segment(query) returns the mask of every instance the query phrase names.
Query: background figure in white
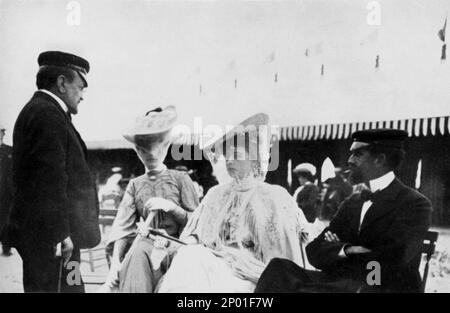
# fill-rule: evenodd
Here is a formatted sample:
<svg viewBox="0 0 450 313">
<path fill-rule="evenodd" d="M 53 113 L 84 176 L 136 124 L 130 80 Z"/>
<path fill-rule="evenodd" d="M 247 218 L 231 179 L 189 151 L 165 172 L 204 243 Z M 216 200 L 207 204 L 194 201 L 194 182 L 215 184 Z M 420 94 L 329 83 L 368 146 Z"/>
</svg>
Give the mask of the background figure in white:
<svg viewBox="0 0 450 313">
<path fill-rule="evenodd" d="M 104 185 L 99 187 L 98 197 L 102 208 L 110 208 L 114 209 L 117 208 L 123 195 L 123 192 L 121 188 L 119 183 L 123 177 L 120 173 L 114 173 L 109 177 Z"/>
</svg>

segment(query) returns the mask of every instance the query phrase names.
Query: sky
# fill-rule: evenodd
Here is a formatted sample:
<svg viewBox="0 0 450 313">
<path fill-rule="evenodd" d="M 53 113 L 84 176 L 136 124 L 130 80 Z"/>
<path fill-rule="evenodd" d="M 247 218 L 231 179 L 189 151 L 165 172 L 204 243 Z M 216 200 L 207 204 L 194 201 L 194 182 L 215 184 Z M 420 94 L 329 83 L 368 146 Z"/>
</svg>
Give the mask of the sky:
<svg viewBox="0 0 450 313">
<path fill-rule="evenodd" d="M 440 58 L 442 44 L 437 34 L 450 10 L 450 0 L 405 0 L 375 1 L 357 0 L 216 1 L 82 0 L 76 1 L 0 0 L 0 121 L 8 128 L 6 142 L 11 142 L 12 128 L 19 112 L 35 91 L 35 75 L 38 69 L 37 56 L 44 50 L 59 50 L 78 54 L 90 61 L 89 86 L 73 122 L 86 141 L 120 139 L 124 129 L 138 116 L 157 106 L 176 105 L 180 123 L 193 129 L 195 120 L 201 118 L 202 125 L 232 125 L 257 112 L 268 112 L 272 124 L 285 126 L 442 116 L 450 114 L 450 60 L 442 62 Z M 379 58 L 379 68 L 374 68 L 377 54 Z"/>
</svg>

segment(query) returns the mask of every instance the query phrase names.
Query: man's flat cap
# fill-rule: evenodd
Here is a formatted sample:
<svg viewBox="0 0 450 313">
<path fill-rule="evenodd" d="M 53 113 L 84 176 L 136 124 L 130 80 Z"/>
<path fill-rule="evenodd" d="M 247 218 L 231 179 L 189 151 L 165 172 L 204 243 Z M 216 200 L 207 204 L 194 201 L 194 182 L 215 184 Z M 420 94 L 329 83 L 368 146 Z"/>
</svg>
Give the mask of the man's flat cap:
<svg viewBox="0 0 450 313">
<path fill-rule="evenodd" d="M 57 66 L 69 68 L 74 70 L 78 72 L 83 80 L 85 81 L 86 87 L 87 85 L 86 74 L 90 71 L 90 66 L 88 61 L 78 56 L 68 53 L 57 51 L 47 51 L 41 53 L 38 57 L 38 63 L 40 67 L 45 66 Z"/>
<path fill-rule="evenodd" d="M 352 134 L 353 143 L 350 150 L 355 150 L 367 146 L 372 145 L 376 145 L 394 148 L 403 148 L 403 142 L 408 135 L 407 131 L 392 129 L 372 129 L 370 130 L 357 131 Z"/>
</svg>

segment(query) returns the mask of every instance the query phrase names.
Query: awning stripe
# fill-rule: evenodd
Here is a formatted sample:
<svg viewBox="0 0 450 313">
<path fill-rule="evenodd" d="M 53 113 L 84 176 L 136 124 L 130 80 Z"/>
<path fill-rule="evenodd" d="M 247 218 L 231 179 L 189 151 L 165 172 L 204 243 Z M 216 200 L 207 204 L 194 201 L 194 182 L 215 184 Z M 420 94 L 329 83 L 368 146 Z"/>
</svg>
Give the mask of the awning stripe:
<svg viewBox="0 0 450 313">
<path fill-rule="evenodd" d="M 441 117 L 439 119 L 439 126 L 440 134 L 443 135 L 445 134 L 445 118 Z"/>
<path fill-rule="evenodd" d="M 432 136 L 435 136 L 436 134 L 436 126 L 437 118 L 431 118 L 433 119 L 429 119 L 430 123 L 430 131 Z"/>
<path fill-rule="evenodd" d="M 298 140 L 338 140 L 350 138 L 351 134 L 356 131 L 380 128 L 390 128 L 403 130 L 407 131 L 409 137 L 431 136 L 442 135 L 450 135 L 450 119 L 448 115 L 442 117 L 418 118 L 382 121 L 367 121 L 351 123 L 342 123 L 306 125 L 279 127 L 275 135 L 283 141 Z M 185 144 L 198 145 L 200 142 L 200 134 L 184 134 L 176 141 Z"/>
<path fill-rule="evenodd" d="M 424 136 L 428 135 L 428 125 L 429 127 L 428 119 L 423 119 L 422 122 L 423 120 L 422 131 L 422 135 Z"/>
<path fill-rule="evenodd" d="M 417 119 L 414 119 L 414 136 L 419 137 L 421 135 L 420 132 L 420 127 L 421 121 Z"/>
</svg>

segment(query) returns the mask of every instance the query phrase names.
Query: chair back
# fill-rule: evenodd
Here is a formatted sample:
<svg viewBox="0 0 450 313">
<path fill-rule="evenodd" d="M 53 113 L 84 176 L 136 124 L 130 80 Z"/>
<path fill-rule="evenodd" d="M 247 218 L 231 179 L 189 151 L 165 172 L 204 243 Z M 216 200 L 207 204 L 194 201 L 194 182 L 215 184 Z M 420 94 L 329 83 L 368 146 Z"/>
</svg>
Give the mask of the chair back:
<svg viewBox="0 0 450 313">
<path fill-rule="evenodd" d="M 425 293 L 425 289 L 428 275 L 429 267 L 429 262 L 431 258 L 435 251 L 437 239 L 438 239 L 439 233 L 434 231 L 428 231 L 425 237 L 424 242 L 422 246 L 422 252 L 425 256 L 425 265 L 423 274 L 422 279 L 421 291 Z"/>
</svg>

